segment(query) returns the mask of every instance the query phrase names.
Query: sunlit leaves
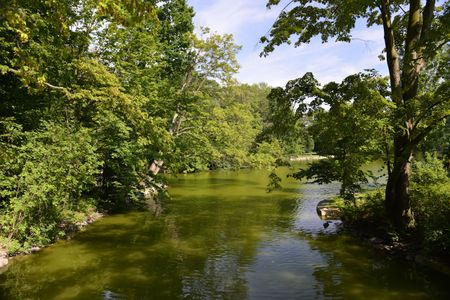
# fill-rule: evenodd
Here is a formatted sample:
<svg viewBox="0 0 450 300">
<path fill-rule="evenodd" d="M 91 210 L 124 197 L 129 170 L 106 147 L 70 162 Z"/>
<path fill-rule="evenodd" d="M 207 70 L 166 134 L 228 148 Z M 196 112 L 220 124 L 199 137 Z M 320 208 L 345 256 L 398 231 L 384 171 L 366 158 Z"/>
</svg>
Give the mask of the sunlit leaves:
<svg viewBox="0 0 450 300">
<path fill-rule="evenodd" d="M 385 98 L 387 87 L 386 80 L 378 76 L 373 71 L 349 76 L 340 83 L 331 82 L 321 87 L 310 73 L 300 78 L 289 82 L 284 90 L 279 90 L 279 98 L 274 99 L 289 104 L 284 110 L 291 110 L 293 115 L 295 108 L 301 117 L 308 112 L 312 115 L 313 120 L 309 130 L 315 138 L 315 149 L 319 154 L 327 155 L 330 159 L 313 163 L 309 168 L 294 174 L 299 179 L 305 177 L 319 183 L 328 183 L 332 181 L 338 181 L 342 182 L 341 195 L 347 199 L 352 198 L 354 193 L 360 189 L 360 184 L 366 181 L 366 175 L 359 169 L 363 164 L 382 155 L 388 133 L 389 101 Z M 328 109 L 323 109 L 324 104 Z M 285 122 L 280 118 L 281 123 Z"/>
</svg>

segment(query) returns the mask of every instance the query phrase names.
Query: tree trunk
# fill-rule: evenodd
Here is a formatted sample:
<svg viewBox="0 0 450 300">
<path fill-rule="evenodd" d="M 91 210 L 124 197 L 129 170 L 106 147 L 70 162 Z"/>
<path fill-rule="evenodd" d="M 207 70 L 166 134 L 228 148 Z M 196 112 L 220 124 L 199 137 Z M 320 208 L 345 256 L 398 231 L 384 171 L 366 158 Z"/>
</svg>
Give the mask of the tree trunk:
<svg viewBox="0 0 450 300">
<path fill-rule="evenodd" d="M 391 172 L 388 178 L 385 195 L 385 205 L 387 216 L 394 227 L 399 230 L 404 230 L 414 226 L 414 218 L 411 209 L 410 201 L 409 184 L 411 172 L 411 162 L 413 155 L 413 146 L 409 140 L 407 133 L 401 136 L 396 138 L 394 144 L 394 164 Z"/>
</svg>

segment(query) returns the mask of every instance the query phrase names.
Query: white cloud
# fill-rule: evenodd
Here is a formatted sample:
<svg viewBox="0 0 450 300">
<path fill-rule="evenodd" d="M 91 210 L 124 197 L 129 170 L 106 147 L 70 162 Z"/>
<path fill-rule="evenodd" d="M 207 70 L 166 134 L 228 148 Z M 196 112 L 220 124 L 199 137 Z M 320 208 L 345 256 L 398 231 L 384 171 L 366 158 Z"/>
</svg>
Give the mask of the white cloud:
<svg viewBox="0 0 450 300">
<path fill-rule="evenodd" d="M 362 22 L 358 22 L 357 27 L 352 34 L 354 41 L 350 43 L 339 43 L 331 42 L 323 44 L 318 39 L 297 48 L 286 45 L 277 48 L 266 58 L 258 57 L 263 47 L 258 43 L 260 36 L 265 34 L 277 17 L 281 7 L 276 7 L 271 10 L 266 9 L 267 0 L 217 0 L 213 1 L 201 0 L 189 0 L 196 10 L 196 16 L 194 20 L 197 26 L 206 26 L 219 33 L 231 33 L 235 36 L 237 43 L 243 45 L 243 50 L 238 56 L 241 67 L 240 73 L 236 76 L 239 81 L 246 83 L 252 83 L 265 82 L 273 86 L 284 86 L 287 81 L 301 76 L 306 72 L 311 71 L 322 84 L 331 81 L 340 81 L 348 75 L 370 68 L 376 68 L 383 74 L 387 73 L 385 63 L 379 61 L 378 56 L 384 47 L 383 38 L 383 32 L 380 27 L 366 28 Z"/>
<path fill-rule="evenodd" d="M 284 86 L 287 81 L 301 76 L 307 72 L 312 72 L 321 83 L 326 83 L 331 81 L 335 81 L 339 82 L 347 76 L 361 71 L 365 69 L 374 68 L 380 70 L 384 75 L 386 69 L 384 63 L 379 61 L 378 56 L 383 48 L 379 43 L 374 41 L 368 48 L 364 45 L 357 42 L 351 43 L 336 43 L 332 42 L 324 44 L 318 41 L 295 48 L 291 46 L 283 46 L 278 48 L 266 58 L 259 58 L 259 50 L 252 52 L 241 58 L 241 70 L 237 77 L 238 81 L 249 83 L 266 82 L 274 86 Z"/>
<path fill-rule="evenodd" d="M 247 29 L 245 27 L 255 23 L 274 20 L 278 13 L 276 10 L 269 10 L 265 8 L 266 0 L 249 0 L 245 1 L 216 0 L 206 7 L 196 12 L 195 21 L 198 26 L 206 26 L 217 32 L 222 34 L 227 33 L 236 33 Z M 192 1 L 190 2 L 195 5 L 202 0 Z"/>
</svg>

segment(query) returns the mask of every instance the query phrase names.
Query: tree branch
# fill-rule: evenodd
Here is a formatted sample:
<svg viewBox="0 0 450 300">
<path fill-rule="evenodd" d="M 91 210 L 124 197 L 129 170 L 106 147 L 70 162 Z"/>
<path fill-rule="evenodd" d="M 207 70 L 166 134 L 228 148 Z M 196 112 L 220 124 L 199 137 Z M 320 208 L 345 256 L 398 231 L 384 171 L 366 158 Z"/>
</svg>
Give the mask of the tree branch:
<svg viewBox="0 0 450 300">
<path fill-rule="evenodd" d="M 280 18 L 282 13 L 295 1 L 293 0 L 292 0 L 288 2 L 283 8 L 280 12 L 275 20 L 272 24 L 270 28 L 267 31 L 265 35 L 265 36 L 269 34 L 273 27 Z M 269 8 L 270 10 L 270 7 Z"/>
<path fill-rule="evenodd" d="M 422 46 L 426 43 L 429 37 L 429 33 L 431 29 L 432 21 L 434 18 L 435 0 L 427 0 L 423 11 L 423 17 L 422 15 L 423 22 L 421 34 L 420 38 L 420 42 Z"/>
<path fill-rule="evenodd" d="M 68 88 L 53 85 L 47 82 L 44 83 L 44 84 L 49 87 L 53 89 L 61 90 L 66 91 L 67 89 Z"/>
<path fill-rule="evenodd" d="M 413 127 L 413 129 L 414 131 L 419 124 L 421 120 L 422 121 L 426 116 L 428 112 L 437 106 L 449 100 L 447 99 L 443 99 L 440 101 L 438 101 L 434 103 L 425 109 L 424 113 L 421 114 L 416 120 Z"/>
<path fill-rule="evenodd" d="M 183 134 L 187 133 L 191 130 L 196 128 L 196 126 L 190 126 L 188 127 L 187 127 L 180 129 L 177 131 L 176 136 L 179 136 Z"/>
<path fill-rule="evenodd" d="M 428 134 L 434 129 L 439 122 L 449 117 L 450 117 L 450 114 L 447 114 L 437 119 L 429 125 L 422 130 L 411 142 L 412 145 L 416 145 Z"/>
<path fill-rule="evenodd" d="M 401 82 L 400 59 L 395 44 L 394 29 L 393 31 L 392 25 L 390 9 L 390 5 L 388 0 L 381 0 L 380 5 L 380 11 L 383 23 L 384 38 L 385 42 L 386 54 L 386 58 L 389 71 L 392 94 L 393 101 L 398 105 L 402 105 L 402 91 Z"/>
</svg>

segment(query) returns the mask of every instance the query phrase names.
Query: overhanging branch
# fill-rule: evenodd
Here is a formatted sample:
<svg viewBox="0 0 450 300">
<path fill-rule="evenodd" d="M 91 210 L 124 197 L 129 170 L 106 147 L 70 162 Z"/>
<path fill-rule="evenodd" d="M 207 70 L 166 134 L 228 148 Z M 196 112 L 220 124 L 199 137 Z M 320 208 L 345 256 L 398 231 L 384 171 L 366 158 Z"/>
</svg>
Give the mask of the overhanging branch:
<svg viewBox="0 0 450 300">
<path fill-rule="evenodd" d="M 66 91 L 67 89 L 68 88 L 53 85 L 47 82 L 44 83 L 44 84 L 49 87 L 53 89 Z"/>
</svg>

